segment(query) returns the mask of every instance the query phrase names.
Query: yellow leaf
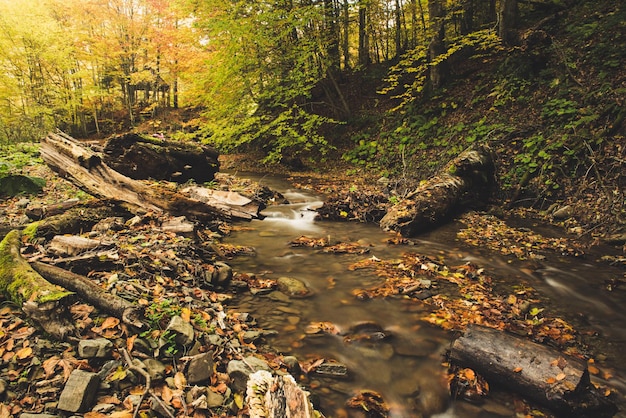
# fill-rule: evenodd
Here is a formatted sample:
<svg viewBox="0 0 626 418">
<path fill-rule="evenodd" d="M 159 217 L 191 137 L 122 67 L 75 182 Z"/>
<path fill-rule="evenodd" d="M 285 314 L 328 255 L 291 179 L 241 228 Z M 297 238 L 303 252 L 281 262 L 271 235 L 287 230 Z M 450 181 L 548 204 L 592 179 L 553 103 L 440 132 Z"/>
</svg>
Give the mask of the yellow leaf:
<svg viewBox="0 0 626 418">
<path fill-rule="evenodd" d="M 190 321 L 191 314 L 191 310 L 187 307 L 183 307 L 181 310 L 181 318 L 182 318 L 184 322 L 189 323 Z"/>
<path fill-rule="evenodd" d="M 125 379 L 127 375 L 126 371 L 122 366 L 118 366 L 117 370 L 113 373 L 109 375 L 107 380 L 112 381 L 120 380 L 118 381 L 120 381 Z"/>
<path fill-rule="evenodd" d="M 235 403 L 239 409 L 242 409 L 244 404 L 244 400 L 243 395 L 237 393 L 234 395 L 234 399 Z"/>
<path fill-rule="evenodd" d="M 174 383 L 176 388 L 180 390 L 184 389 L 187 383 L 184 374 L 181 372 L 177 372 L 174 377 Z"/>
<path fill-rule="evenodd" d="M 24 347 L 16 352 L 16 357 L 20 360 L 22 360 L 32 356 L 33 351 L 31 347 Z"/>
</svg>

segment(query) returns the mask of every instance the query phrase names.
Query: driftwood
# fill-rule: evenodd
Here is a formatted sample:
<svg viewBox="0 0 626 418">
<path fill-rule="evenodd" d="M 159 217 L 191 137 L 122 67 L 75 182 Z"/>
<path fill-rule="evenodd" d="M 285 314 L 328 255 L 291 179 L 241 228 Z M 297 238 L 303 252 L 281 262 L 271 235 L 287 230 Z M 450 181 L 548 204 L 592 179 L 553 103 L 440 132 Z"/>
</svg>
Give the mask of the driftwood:
<svg viewBox="0 0 626 418">
<path fill-rule="evenodd" d="M 34 320 L 40 324 L 45 331 L 61 339 L 74 331 L 73 322 L 68 308 L 75 298 L 73 293 L 54 285 L 46 280 L 32 268 L 26 260 L 20 255 L 21 239 L 21 232 L 14 230 L 7 234 L 0 244 L 0 291 L 12 301 L 22 307 L 24 311 Z"/>
<path fill-rule="evenodd" d="M 141 313 L 141 309 L 137 306 L 126 300 L 107 292 L 103 289 L 87 278 L 55 266 L 39 262 L 32 262 L 33 269 L 48 280 L 53 283 L 75 292 L 85 301 L 105 312 L 118 318 L 126 323 L 142 329 L 143 325 L 139 320 Z"/>
<path fill-rule="evenodd" d="M 560 415 L 568 417 L 590 418 L 612 417 L 617 411 L 616 406 L 598 391 L 591 382 L 586 364 L 581 360 L 566 356 L 555 350 L 503 332 L 488 328 L 476 326 L 470 326 L 462 337 L 458 338 L 453 344 L 449 353 L 449 359 L 453 364 L 470 368 L 487 379 L 492 384 L 500 384 L 530 399 L 551 409 Z"/>
<path fill-rule="evenodd" d="M 170 189 L 151 187 L 145 183 L 125 176 L 107 166 L 98 154 L 80 145 L 76 140 L 61 132 L 50 134 L 42 140 L 41 149 L 42 158 L 51 168 L 69 179 L 79 187 L 94 196 L 112 200 L 118 202 L 127 209 L 134 213 L 145 213 L 146 211 L 167 212 L 175 216 L 190 216 L 202 221 L 238 219 L 249 220 L 249 216 L 242 218 L 238 216 L 238 212 L 215 207 L 210 204 L 190 198 Z"/>
<path fill-rule="evenodd" d="M 132 133 L 111 137 L 104 146 L 103 155 L 104 162 L 115 171 L 134 179 L 147 179 L 166 180 L 184 183 L 191 179 L 198 183 L 211 182 L 219 169 L 218 152 L 214 149 L 204 145 L 195 143 L 170 141 L 155 137 L 147 137 Z"/>
<path fill-rule="evenodd" d="M 398 231 L 404 236 L 413 236 L 434 227 L 468 206 L 470 202 L 483 202 L 488 196 L 494 183 L 495 168 L 491 151 L 486 145 L 472 147 L 460 154 L 452 160 L 437 174 L 426 181 L 397 204 L 390 207 L 385 216 L 381 219 L 380 224 L 383 229 Z"/>
<path fill-rule="evenodd" d="M 320 415 L 315 410 L 309 398 L 309 393 L 298 386 L 294 378 L 290 375 L 282 375 L 274 376 L 268 371 L 262 370 L 251 374 L 247 382 L 246 397 L 246 403 L 249 408 L 249 414 L 251 418 L 313 418 Z"/>
</svg>

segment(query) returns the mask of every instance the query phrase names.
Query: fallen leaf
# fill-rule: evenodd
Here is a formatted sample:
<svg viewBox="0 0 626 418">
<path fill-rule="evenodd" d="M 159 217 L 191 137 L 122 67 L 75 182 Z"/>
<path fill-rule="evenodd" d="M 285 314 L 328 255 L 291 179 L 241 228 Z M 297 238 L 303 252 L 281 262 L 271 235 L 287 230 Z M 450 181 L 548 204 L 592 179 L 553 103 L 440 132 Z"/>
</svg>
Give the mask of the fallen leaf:
<svg viewBox="0 0 626 418">
<path fill-rule="evenodd" d="M 120 320 L 114 317 L 107 317 L 103 322 L 101 326 L 100 327 L 102 330 L 109 329 L 116 327 L 120 322 Z"/>
<path fill-rule="evenodd" d="M 524 369 L 521 367 L 515 367 L 517 368 L 513 369 L 513 372 L 518 373 L 522 371 Z"/>
<path fill-rule="evenodd" d="M 556 380 L 559 381 L 560 381 L 566 378 L 566 374 L 564 373 L 560 373 L 556 376 Z"/>
<path fill-rule="evenodd" d="M 546 383 L 551 384 L 552 384 L 556 383 L 556 379 L 553 377 L 549 377 L 551 378 L 546 379 Z"/>
</svg>

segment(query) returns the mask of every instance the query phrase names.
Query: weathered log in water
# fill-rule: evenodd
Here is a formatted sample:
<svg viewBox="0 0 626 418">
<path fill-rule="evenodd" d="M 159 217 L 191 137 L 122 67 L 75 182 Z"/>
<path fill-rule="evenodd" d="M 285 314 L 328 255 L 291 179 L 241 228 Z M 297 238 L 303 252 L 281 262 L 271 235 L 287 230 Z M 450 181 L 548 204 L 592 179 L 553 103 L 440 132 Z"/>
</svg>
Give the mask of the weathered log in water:
<svg viewBox="0 0 626 418">
<path fill-rule="evenodd" d="M 492 385 L 496 383 L 506 387 L 533 401 L 546 406 L 562 416 L 584 418 L 594 418 L 612 417 L 617 411 L 616 406 L 606 397 L 597 390 L 591 382 L 586 364 L 581 360 L 567 356 L 551 348 L 493 329 L 471 325 L 462 337 L 458 338 L 453 344 L 449 353 L 449 358 L 452 363 L 464 367 L 470 368 L 487 379 Z"/>
<path fill-rule="evenodd" d="M 495 181 L 495 169 L 492 152 L 486 145 L 478 145 L 470 148 L 460 154 L 452 160 L 437 174 L 426 181 L 397 204 L 389 208 L 385 216 L 381 219 L 380 224 L 384 230 L 400 232 L 404 236 L 412 236 L 432 228 L 475 203 L 484 203 L 491 192 Z"/>
<path fill-rule="evenodd" d="M 134 213 L 143 213 L 147 211 L 166 212 L 176 216 L 184 215 L 203 221 L 239 219 L 249 220 L 252 216 L 246 213 L 243 217 L 239 208 L 231 209 L 223 206 L 217 207 L 212 204 L 188 197 L 174 190 L 164 187 L 153 187 L 145 183 L 126 176 L 114 170 L 104 163 L 98 154 L 84 147 L 71 137 L 61 132 L 50 134 L 42 140 L 41 149 L 42 158 L 54 170 L 74 183 L 81 189 L 94 196 L 117 202 L 123 207 Z"/>
<path fill-rule="evenodd" d="M 26 260 L 20 255 L 21 239 L 22 235 L 19 231 L 13 230 L 8 233 L 0 243 L 0 290 L 7 298 L 23 308 L 24 312 L 41 325 L 45 331 L 61 339 L 75 330 L 69 309 L 69 305 L 74 301 L 73 293 L 50 283 L 34 270 Z"/>
<path fill-rule="evenodd" d="M 113 169 L 133 179 L 146 179 L 167 180 L 182 183 L 192 179 L 199 183 L 213 181 L 215 173 L 219 171 L 218 152 L 213 148 L 198 143 L 170 141 L 155 137 L 147 137 L 132 133 L 111 137 L 106 143 L 103 150 L 104 162 Z"/>
</svg>

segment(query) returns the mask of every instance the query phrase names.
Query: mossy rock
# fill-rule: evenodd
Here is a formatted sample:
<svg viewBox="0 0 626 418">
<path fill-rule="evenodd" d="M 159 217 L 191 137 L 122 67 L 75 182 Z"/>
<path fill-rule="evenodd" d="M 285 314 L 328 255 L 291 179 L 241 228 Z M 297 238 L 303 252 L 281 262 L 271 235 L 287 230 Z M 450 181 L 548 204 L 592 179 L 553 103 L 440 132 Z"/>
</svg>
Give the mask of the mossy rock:
<svg viewBox="0 0 626 418">
<path fill-rule="evenodd" d="M 41 192 L 46 184 L 45 179 L 41 178 L 22 175 L 10 175 L 0 178 L 0 196 L 7 196 L 12 197 L 21 194 L 36 194 Z"/>
</svg>

